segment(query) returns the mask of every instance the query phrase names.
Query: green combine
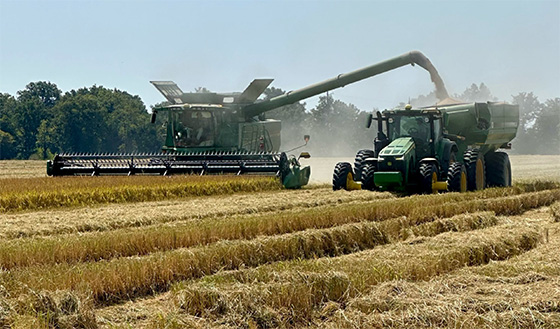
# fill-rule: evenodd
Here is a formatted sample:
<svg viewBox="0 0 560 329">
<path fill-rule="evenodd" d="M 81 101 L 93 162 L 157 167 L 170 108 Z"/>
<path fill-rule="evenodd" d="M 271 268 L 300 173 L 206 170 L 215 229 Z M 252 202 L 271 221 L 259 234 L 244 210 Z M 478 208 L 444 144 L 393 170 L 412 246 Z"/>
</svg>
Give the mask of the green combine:
<svg viewBox="0 0 560 329">
<path fill-rule="evenodd" d="M 519 109 L 517 105 L 489 102 L 485 103 L 452 104 L 413 109 L 408 105 L 404 108 L 377 112 L 376 118 L 369 117 L 368 128 L 374 118 L 378 126 L 378 134 L 374 142 L 374 150 L 361 150 L 357 153 L 354 167 L 349 163 L 342 162 L 336 165 L 333 176 L 333 190 L 346 189 L 390 190 L 406 192 L 433 193 L 440 191 L 453 191 L 462 192 L 482 189 L 488 187 L 511 185 L 511 167 L 508 154 L 498 150 L 511 148 L 510 142 L 516 135 L 519 119 Z"/>
<path fill-rule="evenodd" d="M 406 65 L 418 65 L 429 72 L 439 97 L 447 97 L 443 83 L 437 72 L 429 60 L 421 52 L 413 51 L 397 57 L 348 73 L 266 100 L 258 100 L 273 79 L 256 79 L 241 93 L 185 93 L 172 81 L 151 81 L 170 104 L 153 109 L 152 122 L 155 122 L 157 114 L 165 116 L 167 133 L 161 153 L 147 154 L 83 154 L 67 153 L 57 154 L 47 165 L 47 174 L 53 176 L 78 175 L 123 175 L 154 174 L 165 175 L 191 173 L 204 174 L 232 173 L 237 174 L 269 174 L 279 176 L 284 186 L 288 188 L 298 188 L 308 183 L 311 168 L 299 164 L 299 157 L 310 157 L 306 152 L 297 158 L 280 151 L 281 121 L 264 118 L 266 112 Z M 305 136 L 306 144 L 309 137 Z"/>
</svg>

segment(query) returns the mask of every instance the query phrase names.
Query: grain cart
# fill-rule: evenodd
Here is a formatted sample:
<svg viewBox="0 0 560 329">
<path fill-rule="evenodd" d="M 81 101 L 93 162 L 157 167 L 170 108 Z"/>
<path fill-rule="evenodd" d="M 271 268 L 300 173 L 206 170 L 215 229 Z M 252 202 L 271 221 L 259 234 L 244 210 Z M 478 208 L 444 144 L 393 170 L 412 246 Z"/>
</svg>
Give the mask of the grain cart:
<svg viewBox="0 0 560 329">
<path fill-rule="evenodd" d="M 163 95 L 170 104 L 153 109 L 152 122 L 156 121 L 156 115 L 164 115 L 166 119 L 167 134 L 161 153 L 153 154 L 81 154 L 65 153 L 56 155 L 53 160 L 47 163 L 47 173 L 52 176 L 75 175 L 116 175 L 157 174 L 164 175 L 188 173 L 230 173 L 241 174 L 260 173 L 277 174 L 285 187 L 299 187 L 307 183 L 310 173 L 309 167 L 301 167 L 295 157 L 288 157 L 284 152 L 280 152 L 280 137 L 281 121 L 265 119 L 266 112 L 373 76 L 406 65 L 418 65 L 429 71 L 432 80 L 435 84 L 438 98 L 443 99 L 448 96 L 440 76 L 430 62 L 421 52 L 413 51 L 377 64 L 366 67 L 346 74 L 341 74 L 331 79 L 263 101 L 257 100 L 273 79 L 256 79 L 241 93 L 185 93 L 172 81 L 155 81 L 151 82 Z"/>
<path fill-rule="evenodd" d="M 476 190 L 494 186 L 511 186 L 511 168 L 508 154 L 497 150 L 501 148 L 510 148 L 510 142 L 516 135 L 519 118 L 519 106 L 503 103 L 487 102 L 437 106 L 415 109 L 408 105 L 404 108 L 377 112 L 376 118 L 378 131 L 373 150 L 361 150 L 357 153 L 354 168 L 348 163 L 337 163 L 333 176 L 333 190 L 346 189 L 390 190 L 425 193 L 433 193 L 446 190 L 463 192 L 467 190 Z M 369 128 L 374 117 L 370 116 L 368 123 Z"/>
</svg>

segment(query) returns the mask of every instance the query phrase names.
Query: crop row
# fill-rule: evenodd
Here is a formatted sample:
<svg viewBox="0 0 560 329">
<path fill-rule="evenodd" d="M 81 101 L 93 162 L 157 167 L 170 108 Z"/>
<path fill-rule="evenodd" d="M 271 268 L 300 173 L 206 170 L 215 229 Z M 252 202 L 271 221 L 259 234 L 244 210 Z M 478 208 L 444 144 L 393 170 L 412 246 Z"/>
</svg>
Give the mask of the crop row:
<svg viewBox="0 0 560 329">
<path fill-rule="evenodd" d="M 42 179 L 45 186 L 37 189 L 25 188 L 21 190 L 9 188 L 9 180 L 2 180 L 3 187 L 0 193 L 0 212 L 8 212 L 66 207 L 86 206 L 96 204 L 166 200 L 174 198 L 229 194 L 237 192 L 254 192 L 274 190 L 279 190 L 281 186 L 277 178 L 257 176 L 248 177 L 226 176 L 182 176 L 182 179 L 169 179 L 162 177 L 154 181 L 152 177 L 139 177 L 130 178 L 129 184 L 118 184 L 123 181 L 113 177 L 117 183 L 113 184 L 107 177 L 84 178 L 80 177 L 74 178 L 68 186 L 59 183 L 58 179 Z M 90 184 L 98 179 L 102 180 L 96 184 Z M 62 178 L 63 182 L 73 178 Z M 147 185 L 142 184 L 148 178 Z M 19 184 L 25 183 L 23 179 Z"/>
<path fill-rule="evenodd" d="M 420 243 L 399 243 L 387 245 L 360 253 L 329 259 L 291 261 L 262 266 L 255 269 L 247 269 L 221 273 L 206 277 L 197 282 L 181 282 L 172 288 L 176 306 L 188 314 L 227 322 L 233 326 L 249 322 L 259 323 L 261 327 L 274 326 L 281 324 L 307 324 L 316 313 L 328 311 L 328 307 L 335 307 L 333 311 L 346 304 L 354 297 L 366 294 L 377 284 L 392 280 L 426 280 L 462 267 L 485 264 L 492 260 L 503 260 L 531 249 L 537 245 L 540 235 L 534 228 L 515 228 L 509 224 L 466 233 L 451 233 L 424 240 Z"/>
<path fill-rule="evenodd" d="M 395 198 L 391 193 L 373 193 L 369 191 L 357 191 L 353 193 L 333 193 L 332 189 L 322 188 L 307 188 L 299 190 L 286 190 L 257 193 L 248 193 L 170 200 L 139 203 L 105 205 L 96 207 L 78 208 L 70 208 L 48 211 L 38 211 L 19 213 L 0 214 L 0 238 L 9 239 L 78 233 L 107 231 L 126 228 L 144 227 L 163 224 L 173 225 L 183 222 L 213 218 L 217 219 L 242 215 L 262 214 L 289 210 L 294 211 L 310 208 L 348 203 L 357 203 L 382 199 Z"/>
<path fill-rule="evenodd" d="M 13 240 L 0 242 L 0 266 L 5 269 L 45 264 L 72 263 L 139 255 L 144 255 L 158 251 L 170 250 L 213 243 L 223 240 L 235 240 L 252 239 L 258 236 L 285 234 L 311 229 L 324 229 L 350 223 L 383 221 L 381 225 L 385 234 L 392 237 L 397 234 L 404 238 L 414 233 L 414 229 L 407 231 L 410 227 L 439 218 L 444 218 L 467 212 L 492 211 L 499 215 L 517 214 L 533 208 L 548 205 L 560 198 L 560 190 L 547 190 L 539 192 L 483 200 L 479 199 L 456 202 L 445 202 L 445 198 L 429 198 L 418 196 L 405 199 L 378 200 L 373 202 L 314 209 L 293 213 L 256 215 L 237 218 L 226 218 L 221 220 L 209 219 L 188 222 L 182 225 L 147 227 L 131 230 L 117 230 L 92 234 Z"/>
<path fill-rule="evenodd" d="M 560 245 L 560 225 L 545 213 L 539 213 L 541 229 L 550 229 L 550 236 L 535 248 L 525 253 L 502 262 L 491 262 L 483 266 L 467 267 L 428 281 L 415 282 L 399 280 L 387 282 L 377 286 L 369 292 L 350 301 L 344 309 L 344 317 L 333 317 L 320 327 L 335 328 L 355 328 L 358 323 L 363 327 L 434 327 L 503 328 L 560 328 L 560 256 L 558 252 Z M 537 218 L 531 218 L 531 222 L 535 223 Z"/>
<path fill-rule="evenodd" d="M 18 291 L 22 286 L 37 290 L 69 289 L 92 293 L 94 299 L 113 301 L 166 289 L 173 282 L 209 275 L 223 269 L 235 269 L 248 266 L 252 267 L 271 262 L 301 258 L 311 258 L 342 255 L 370 248 L 409 236 L 402 231 L 419 222 L 399 218 L 380 222 L 363 222 L 347 224 L 325 229 L 317 229 L 269 237 L 260 237 L 252 240 L 222 241 L 203 247 L 160 252 L 143 257 L 118 258 L 111 261 L 104 261 L 72 265 L 64 264 L 20 268 L 5 272 L 0 277 L 0 283 L 10 291 Z M 452 230 L 480 228 L 496 224 L 492 216 L 469 215 L 459 218 L 458 223 L 442 221 L 425 223 L 422 227 L 413 229 L 415 235 L 433 235 Z M 539 194 L 528 194 L 527 197 Z"/>
</svg>

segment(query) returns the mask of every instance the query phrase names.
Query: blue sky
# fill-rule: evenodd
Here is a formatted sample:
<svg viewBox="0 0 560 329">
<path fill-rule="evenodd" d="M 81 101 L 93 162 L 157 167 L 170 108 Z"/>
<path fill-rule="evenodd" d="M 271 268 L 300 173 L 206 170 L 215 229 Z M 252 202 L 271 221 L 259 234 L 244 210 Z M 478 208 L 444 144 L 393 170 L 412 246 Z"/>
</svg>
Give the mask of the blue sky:
<svg viewBox="0 0 560 329">
<path fill-rule="evenodd" d="M 442 76 L 450 93 L 460 93 L 472 83 L 484 82 L 498 98 L 509 101 L 519 91 L 532 91 L 542 100 L 560 96 L 560 1 L 154 1 L 16 1 L 0 0 L 0 91 L 14 95 L 31 81 L 50 80 L 63 91 L 96 85 L 124 90 L 140 96 L 148 106 L 164 100 L 149 80 L 173 80 L 186 92 L 200 86 L 219 92 L 241 91 L 255 78 L 274 78 L 273 86 L 287 90 L 297 89 L 413 50 L 420 50 L 429 57 Z M 409 98 L 432 91 L 433 87 L 426 72 L 420 68 L 408 66 L 334 91 L 335 97 L 365 110 L 390 107 Z M 317 98 L 308 100 L 308 109 L 315 104 Z"/>
</svg>

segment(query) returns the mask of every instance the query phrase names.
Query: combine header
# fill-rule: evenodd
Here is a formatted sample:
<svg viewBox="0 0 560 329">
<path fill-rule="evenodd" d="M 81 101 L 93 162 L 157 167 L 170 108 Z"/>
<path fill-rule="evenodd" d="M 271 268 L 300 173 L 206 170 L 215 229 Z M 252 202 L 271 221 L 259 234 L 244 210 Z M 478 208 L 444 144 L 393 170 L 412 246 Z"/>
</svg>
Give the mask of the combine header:
<svg viewBox="0 0 560 329">
<path fill-rule="evenodd" d="M 413 51 L 377 64 L 372 65 L 346 74 L 341 74 L 331 79 L 264 101 L 257 100 L 273 80 L 269 79 L 256 79 L 241 93 L 185 93 L 172 81 L 154 81 L 150 82 L 164 95 L 170 105 L 154 108 L 151 123 L 155 123 L 157 115 L 165 115 L 167 130 L 166 139 L 160 154 L 82 154 L 62 153 L 55 156 L 53 160 L 47 163 L 47 174 L 53 176 L 76 175 L 121 175 L 154 174 L 164 175 L 193 173 L 202 174 L 228 173 L 239 174 L 271 174 L 279 176 L 284 186 L 288 188 L 298 188 L 308 183 L 311 168 L 300 166 L 299 157 L 309 158 L 309 154 L 304 152 L 297 158 L 280 151 L 280 137 L 281 121 L 264 118 L 266 112 L 406 65 L 418 65 L 427 70 L 436 86 L 436 95 L 442 99 L 448 96 L 442 80 L 429 60 L 421 52 Z M 306 134 L 305 145 L 310 138 Z"/>
</svg>

